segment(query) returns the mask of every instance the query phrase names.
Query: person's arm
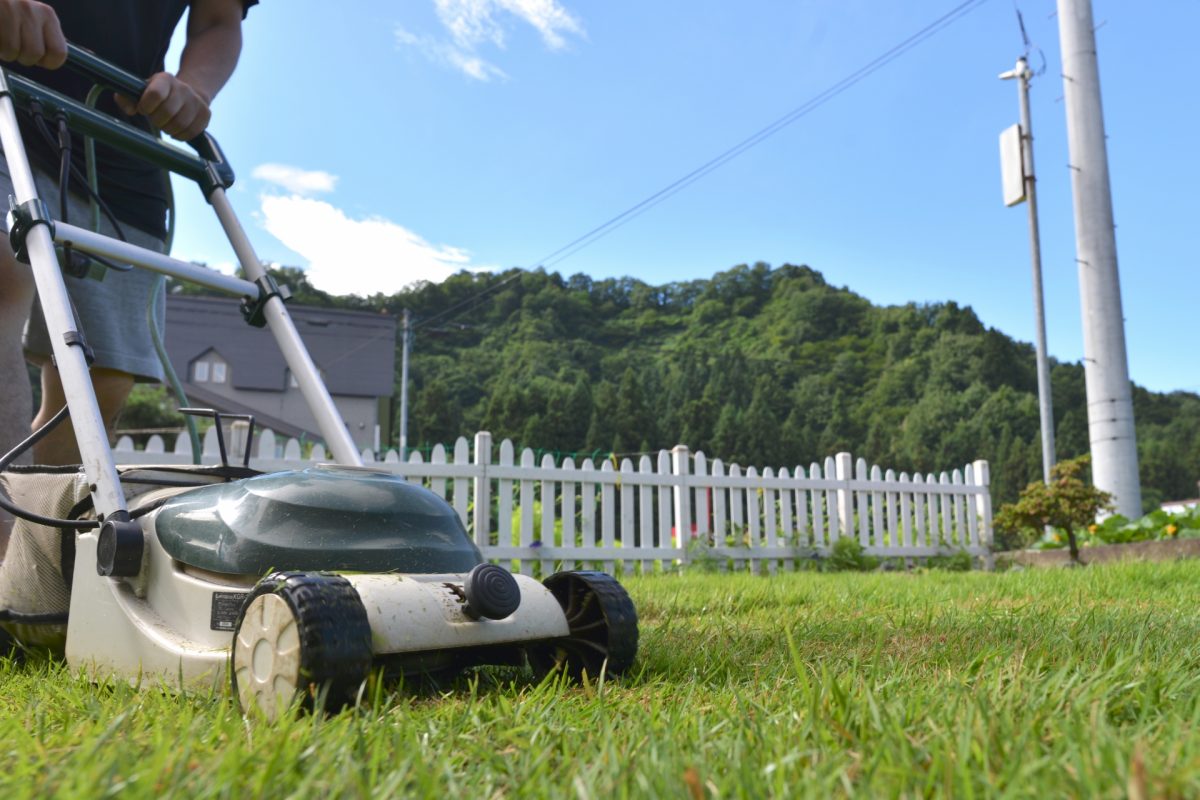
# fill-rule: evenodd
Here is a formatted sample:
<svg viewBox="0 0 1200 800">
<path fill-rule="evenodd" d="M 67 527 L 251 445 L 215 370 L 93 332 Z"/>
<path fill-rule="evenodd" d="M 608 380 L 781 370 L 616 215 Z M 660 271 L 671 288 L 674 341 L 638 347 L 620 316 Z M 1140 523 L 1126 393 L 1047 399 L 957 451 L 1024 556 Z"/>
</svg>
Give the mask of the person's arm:
<svg viewBox="0 0 1200 800">
<path fill-rule="evenodd" d="M 16 61 L 23 65 L 55 69 L 62 66 L 67 57 L 67 45 L 56 13 L 50 6 L 31 0 L 0 0 L 0 61 Z"/>
<path fill-rule="evenodd" d="M 127 98 L 118 95 L 118 103 L 126 113 L 145 114 L 155 126 L 175 138 L 186 141 L 202 133 L 207 126 L 211 116 L 210 106 L 215 96 L 232 75 L 240 54 L 242 40 L 241 27 L 244 6 L 242 0 L 194 0 L 189 11 L 186 42 L 177 75 L 162 72 L 150 77 L 145 91 L 136 104 Z"/>
</svg>

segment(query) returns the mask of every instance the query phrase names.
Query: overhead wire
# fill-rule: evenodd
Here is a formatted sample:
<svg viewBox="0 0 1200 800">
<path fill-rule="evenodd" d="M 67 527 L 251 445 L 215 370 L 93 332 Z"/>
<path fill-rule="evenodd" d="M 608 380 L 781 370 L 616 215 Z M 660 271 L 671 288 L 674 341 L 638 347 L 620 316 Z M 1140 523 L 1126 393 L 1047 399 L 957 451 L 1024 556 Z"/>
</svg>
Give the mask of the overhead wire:
<svg viewBox="0 0 1200 800">
<path fill-rule="evenodd" d="M 538 266 L 548 267 L 558 263 L 621 227 L 698 180 L 820 107 L 934 35 L 984 4 L 988 0 L 967 0 L 946 13 L 849 75 L 698 167 L 617 215 L 538 260 Z"/>
<path fill-rule="evenodd" d="M 1039 68 L 1033 73 L 1035 77 L 1040 76 L 1045 73 L 1047 65 L 1045 55 L 1042 49 L 1031 41 L 1028 35 L 1020 8 L 1017 0 L 1013 0 L 1014 10 L 1024 47 L 1022 56 L 1027 62 L 1030 55 L 1033 50 L 1037 51 L 1041 64 Z"/>
<path fill-rule="evenodd" d="M 430 317 L 424 318 L 410 326 L 413 329 L 424 327 L 445 317 L 452 312 L 463 307 L 481 300 L 488 294 L 521 277 L 522 272 L 518 270 L 511 275 L 487 287 L 475 294 Z"/>
<path fill-rule="evenodd" d="M 818 108 L 897 59 L 942 30 L 985 4 L 988 0 L 966 0 L 847 76 L 721 153 L 630 207 L 580 236 L 533 262 L 535 267 L 549 268 L 563 261 L 623 226 Z M 448 318 L 452 319 L 470 310 L 492 292 L 520 277 L 521 272 L 517 272 L 432 316 L 413 324 L 414 329 Z M 461 313 L 449 316 L 460 309 Z"/>
</svg>

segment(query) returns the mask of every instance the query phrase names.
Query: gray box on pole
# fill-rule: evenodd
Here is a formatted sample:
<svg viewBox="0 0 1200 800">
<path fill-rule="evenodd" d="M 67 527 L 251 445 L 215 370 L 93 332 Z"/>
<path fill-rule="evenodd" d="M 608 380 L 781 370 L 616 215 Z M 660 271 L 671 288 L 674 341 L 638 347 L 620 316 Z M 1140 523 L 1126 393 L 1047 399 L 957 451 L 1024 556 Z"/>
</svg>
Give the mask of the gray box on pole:
<svg viewBox="0 0 1200 800">
<path fill-rule="evenodd" d="M 1019 124 L 1015 124 L 1001 132 L 999 141 L 1000 147 L 1002 187 L 1005 206 L 1010 207 L 1026 201 L 1025 172 L 1022 155 L 1022 132 Z"/>
</svg>

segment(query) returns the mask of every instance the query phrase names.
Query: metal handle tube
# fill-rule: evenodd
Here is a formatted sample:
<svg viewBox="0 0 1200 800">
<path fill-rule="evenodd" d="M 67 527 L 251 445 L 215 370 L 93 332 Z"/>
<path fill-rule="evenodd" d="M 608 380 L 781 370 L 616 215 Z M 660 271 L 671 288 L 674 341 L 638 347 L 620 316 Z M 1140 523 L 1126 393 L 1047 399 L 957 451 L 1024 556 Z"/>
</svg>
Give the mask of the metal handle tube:
<svg viewBox="0 0 1200 800">
<path fill-rule="evenodd" d="M 178 174 L 201 184 L 207 177 L 207 165 L 204 159 L 166 143 L 137 128 L 119 121 L 108 115 L 90 108 L 21 76 L 6 72 L 5 79 L 14 96 L 24 105 L 35 100 L 42 104 L 48 113 L 62 111 L 70 128 Z"/>
<path fill-rule="evenodd" d="M 288 366 L 291 370 L 327 444 L 336 461 L 344 465 L 361 466 L 362 460 L 345 424 L 303 343 L 282 300 L 277 296 L 269 299 L 264 309 L 268 325 L 278 344 Z M 247 277 L 255 281 L 264 276 L 266 272 L 254 251 L 223 190 L 218 188 L 210 195 L 209 200 L 219 219 Z"/>
<path fill-rule="evenodd" d="M 150 271 L 184 280 L 236 296 L 257 296 L 258 288 L 255 284 L 237 277 L 220 273 L 206 268 L 68 224 L 56 221 L 54 241 L 64 244 L 69 244 L 76 249 L 108 258 L 119 263 L 128 263 Z"/>
<path fill-rule="evenodd" d="M 68 42 L 66 66 L 96 82 L 134 97 L 140 97 L 147 85 L 146 81 L 97 56 L 89 51 Z"/>
<path fill-rule="evenodd" d="M 62 334 L 77 332 L 68 295 L 60 270 L 49 228 L 39 224 L 28 231 L 25 242 L 42 308 L 51 337 L 52 348 L 68 404 L 84 470 L 90 484 L 97 512 L 103 516 L 126 509 L 103 421 L 92 385 L 88 367 L 81 348 L 67 343 Z M 0 138 L 17 202 L 21 203 L 37 199 L 36 186 L 18 126 L 15 109 L 4 73 L 0 70 Z"/>
<path fill-rule="evenodd" d="M 140 97 L 146 89 L 148 82 L 96 56 L 90 52 L 68 42 L 68 54 L 66 66 L 100 84 L 135 98 Z M 208 133 L 203 133 L 187 142 L 203 158 L 209 161 L 224 162 L 224 158 L 215 140 Z"/>
</svg>

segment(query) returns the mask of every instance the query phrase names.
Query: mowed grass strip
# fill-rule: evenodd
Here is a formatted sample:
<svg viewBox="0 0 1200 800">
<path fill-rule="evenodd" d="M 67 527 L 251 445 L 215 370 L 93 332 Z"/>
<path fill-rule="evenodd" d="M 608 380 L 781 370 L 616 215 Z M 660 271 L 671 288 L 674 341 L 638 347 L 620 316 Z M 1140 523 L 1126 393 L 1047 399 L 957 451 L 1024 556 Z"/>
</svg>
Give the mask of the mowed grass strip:
<svg viewBox="0 0 1200 800">
<path fill-rule="evenodd" d="M 180 694 L 116 682 L 98 686 L 45 659 L 0 663 L 0 797 L 524 797 L 824 797 L 829 796 L 1200 797 L 1200 561 L 1001 573 L 782 574 L 772 577 L 700 574 L 625 579 L 641 615 L 642 641 L 637 670 L 628 678 L 578 687 L 534 680 L 520 669 L 483 669 L 442 690 L 410 686 L 373 688 L 360 708 L 336 716 L 300 715 L 272 724 L 243 720 L 224 691 Z"/>
</svg>

